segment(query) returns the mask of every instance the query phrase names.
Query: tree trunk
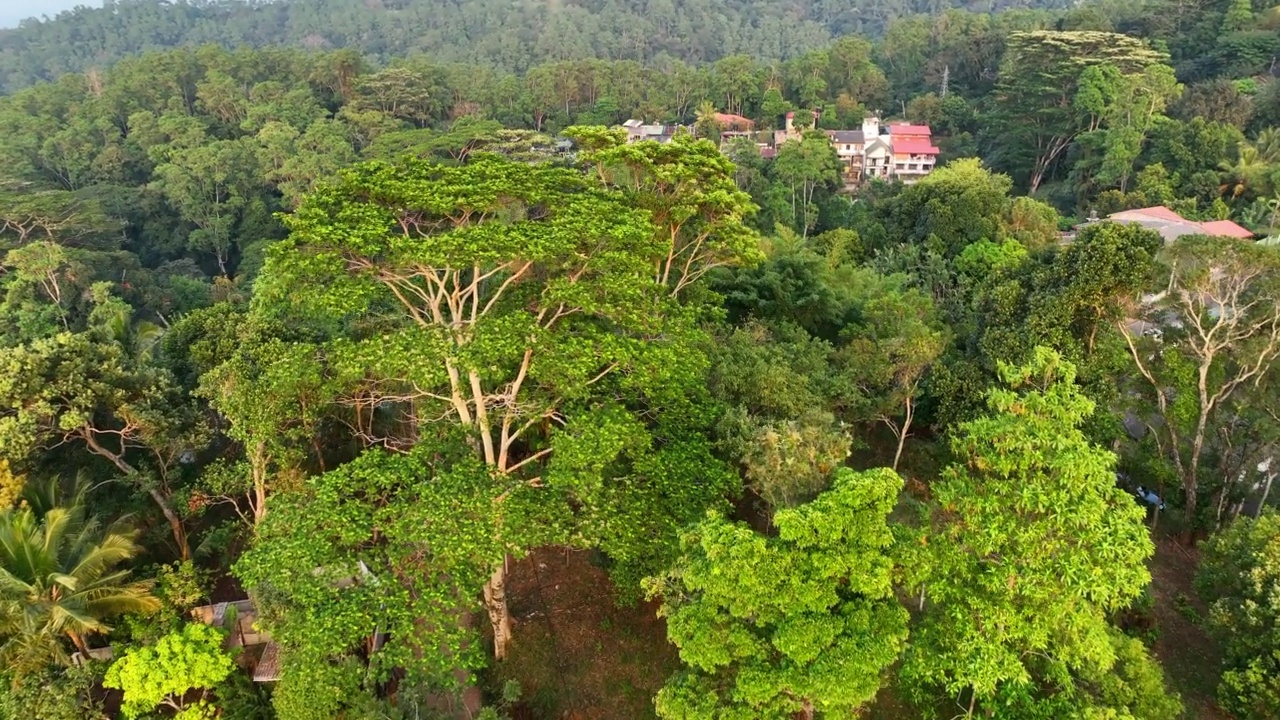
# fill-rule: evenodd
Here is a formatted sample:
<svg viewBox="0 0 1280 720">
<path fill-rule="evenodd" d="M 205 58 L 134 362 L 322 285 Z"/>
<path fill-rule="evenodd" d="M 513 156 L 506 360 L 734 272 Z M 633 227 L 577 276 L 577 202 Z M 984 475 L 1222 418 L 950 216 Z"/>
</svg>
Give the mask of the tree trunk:
<svg viewBox="0 0 1280 720">
<path fill-rule="evenodd" d="M 1183 476 L 1183 484 L 1186 497 L 1186 517 L 1184 518 L 1186 525 L 1183 535 L 1183 543 L 1189 546 L 1194 544 L 1195 538 L 1198 485 L 1198 470 L 1204 445 L 1208 416 L 1213 411 L 1214 405 L 1209 396 L 1207 388 L 1207 379 L 1209 368 L 1213 359 L 1211 355 L 1208 363 L 1201 363 L 1198 374 L 1199 415 L 1192 444 L 1188 470 Z M 1178 452 L 1177 443 L 1173 443 L 1174 452 Z"/>
<path fill-rule="evenodd" d="M 1194 520 L 1197 509 L 1198 482 L 1194 476 L 1184 479 L 1185 499 L 1185 514 L 1184 519 L 1185 527 L 1181 535 L 1181 543 L 1188 546 L 1194 545 L 1195 535 L 1195 524 Z"/>
<path fill-rule="evenodd" d="M 1030 177 L 1028 195 L 1033 195 L 1036 191 L 1041 183 L 1044 175 L 1044 170 L 1038 160 Z M 972 709 L 970 709 L 970 714 L 971 716 Z"/>
<path fill-rule="evenodd" d="M 82 654 L 84 661 L 89 661 L 87 644 L 83 637 L 80 633 L 73 631 L 67 631 L 68 636 L 77 650 Z"/>
<path fill-rule="evenodd" d="M 1274 473 L 1269 473 L 1266 480 L 1263 493 L 1255 512 L 1254 518 L 1259 518 L 1265 506 L 1267 500 L 1276 474 Z"/>
<path fill-rule="evenodd" d="M 904 422 L 898 434 L 898 441 L 892 466 L 892 468 L 896 473 L 905 445 L 905 440 L 908 434 L 913 418 L 913 398 L 909 395 L 906 400 L 905 405 L 905 415 Z"/>
<path fill-rule="evenodd" d="M 512 636 L 512 632 L 509 609 L 505 592 L 506 574 L 505 558 L 498 565 L 484 587 L 484 602 L 490 619 L 494 640 L 494 658 L 499 661 L 505 660 Z"/>
<path fill-rule="evenodd" d="M 153 488 L 148 488 L 147 491 L 160 508 L 170 527 L 174 539 L 179 549 L 181 561 L 191 560 L 191 553 L 189 543 L 181 520 L 167 500 L 159 491 Z"/>
<path fill-rule="evenodd" d="M 1225 483 L 1219 490 L 1216 504 L 1214 533 L 1221 529 L 1223 520 L 1223 514 L 1225 510 L 1228 496 L 1228 492 L 1231 486 Z"/>
<path fill-rule="evenodd" d="M 255 526 L 260 523 L 265 516 L 266 510 L 265 504 L 267 492 L 266 484 L 267 466 L 267 455 L 264 443 L 259 442 L 255 447 L 251 457 L 251 468 L 253 484 L 253 517 Z"/>
</svg>

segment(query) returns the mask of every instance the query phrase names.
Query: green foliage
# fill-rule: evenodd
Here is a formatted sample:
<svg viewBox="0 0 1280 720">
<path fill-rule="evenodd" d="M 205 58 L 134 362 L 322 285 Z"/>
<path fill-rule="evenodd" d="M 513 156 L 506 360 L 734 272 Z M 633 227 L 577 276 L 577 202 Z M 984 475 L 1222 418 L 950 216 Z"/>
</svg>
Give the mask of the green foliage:
<svg viewBox="0 0 1280 720">
<path fill-rule="evenodd" d="M 224 681 L 236 668 L 233 658 L 221 648 L 226 637 L 220 630 L 200 623 L 190 623 L 158 640 L 155 644 L 129 650 L 110 666 L 103 681 L 103 686 L 123 691 L 122 714 L 127 718 L 135 718 L 151 712 L 161 706 L 173 708 L 177 713 L 176 717 L 186 720 L 206 720 L 215 716 L 214 709 L 205 698 L 209 691 Z M 188 696 L 194 690 L 201 690 L 200 697 L 193 701 Z"/>
<path fill-rule="evenodd" d="M 990 172 L 976 159 L 960 159 L 936 170 L 905 190 L 882 207 L 881 211 L 896 232 L 892 241 L 923 244 L 949 258 L 957 256 L 970 244 L 984 239 L 992 240 L 998 237 L 1000 219 L 1008 204 L 1012 182 L 1007 176 Z"/>
<path fill-rule="evenodd" d="M 1230 217 L 1267 233 L 1277 225 L 1280 85 L 1264 78 L 1277 49 L 1274 12 L 1242 2 L 991 5 L 988 13 L 951 9 L 952 1 L 749 8 L 738 0 L 527 8 L 482 2 L 447 8 L 421 0 L 163 4 L 130 0 L 0 34 L 0 340 L 0 506 L 55 477 L 85 476 L 106 519 L 129 513 L 174 539 L 140 536 L 157 563 L 193 554 L 219 572 L 234 564 L 284 649 L 285 674 L 271 700 L 282 718 L 414 717 L 481 663 L 480 634 L 456 621 L 483 603 L 495 631 L 503 629 L 506 561 L 547 542 L 601 550 L 620 599 L 636 600 L 642 576 L 663 576 L 671 612 L 708 607 L 751 651 L 672 679 L 663 706 L 731 717 L 846 714 L 869 699 L 902 643 L 901 619 L 880 573 L 790 574 L 778 564 L 845 557 L 834 544 L 800 546 L 783 529 L 845 497 L 850 447 L 882 456 L 886 424 L 914 471 L 932 461 L 934 432 L 956 429 L 958 462 L 934 488 L 942 501 L 905 570 L 926 588 L 921 641 L 906 665 L 911 681 L 975 698 L 993 718 L 1169 718 L 1178 712 L 1148 654 L 1098 620 L 1133 594 L 1144 554 L 1126 505 L 1101 487 L 1108 460 L 1084 440 L 1122 442 L 1119 413 L 1162 414 L 1148 477 L 1209 478 L 1189 496 L 1195 519 L 1234 513 L 1249 491 L 1232 479 L 1274 438 L 1268 333 L 1255 333 L 1205 362 L 1192 337 L 1196 323 L 1268 325 L 1275 271 L 1255 246 L 1188 240 L 1169 250 L 1175 291 L 1147 308 L 1132 301 L 1169 284 L 1151 276 L 1161 238 L 1138 227 L 1091 222 L 1068 244 L 1058 235 L 1086 214 L 1161 204 L 1198 219 Z M 885 109 L 929 125 L 947 163 L 918 183 L 845 188 L 829 140 L 809 130 L 809 108 L 819 129 L 849 129 Z M 741 599 L 714 583 L 693 591 L 668 570 L 710 560 L 709 537 L 728 563 L 744 547 L 764 559 L 737 574 L 760 586 L 799 577 L 837 600 L 799 613 L 794 591 Z M 170 631 L 201 594 L 190 562 L 162 566 L 155 591 L 167 613 L 126 618 L 112 637 L 138 644 Z M 0 702 L 0 716 L 77 716 L 89 679 L 23 685 Z M 718 147 L 717 110 L 742 114 L 769 128 L 793 108 L 802 134 L 765 160 L 752 136 Z M 189 717 L 264 718 L 262 690 L 241 674 L 180 710 Z M 703 521 L 681 560 L 680 536 L 745 484 L 766 504 L 767 537 L 720 519 Z M 1042 361 L 1049 346 L 1079 370 L 1016 401 L 1003 388 L 1002 367 Z M 64 641 L 45 631 L 4 634 L 21 670 L 43 679 Z M 1268 694 L 1266 665 L 1233 665 L 1223 689 L 1244 715 Z M 628 118 L 695 124 L 668 143 L 626 144 L 614 125 Z M 1243 313 L 1211 313 L 1203 282 L 1248 276 Z M 863 654 L 837 669 L 851 606 L 883 613 L 885 627 L 857 626 Z M 822 522 L 881 530 L 893 492 L 885 494 Z M 1125 347 L 1126 318 L 1164 319 L 1174 311 L 1181 326 Z M 681 647 L 695 658 L 744 649 L 692 632 Z M 59 503 L 30 498 L 33 528 Z M 748 601 L 772 620 L 725 611 Z M 997 414 L 983 418 L 984 396 L 996 384 Z"/>
<path fill-rule="evenodd" d="M 52 508 L 38 517 L 30 507 L 0 510 L 0 633 L 5 638 L 0 650 L 9 671 L 16 676 L 39 669 L 54 661 L 66 663 L 67 657 L 62 641 L 69 638 L 80 652 L 87 650 L 86 636 L 111 630 L 106 621 L 125 613 L 148 613 L 160 608 L 160 601 L 151 594 L 151 582 L 129 580 L 129 570 L 118 567 L 140 552 L 133 535 L 115 527 L 103 528 L 97 519 L 86 515 L 84 506 Z"/>
<path fill-rule="evenodd" d="M 1142 522 L 1142 510 L 1114 483 L 1114 455 L 1089 444 L 1079 427 L 1095 406 L 1075 386 L 1075 367 L 1050 350 L 1038 349 L 1027 367 L 1000 366 L 1007 388 L 989 392 L 990 415 L 959 425 L 951 445 L 957 460 L 933 486 L 935 504 L 925 527 L 905 542 L 903 561 L 911 587 L 925 590 L 929 604 L 903 666 L 903 678 L 917 687 L 938 688 L 951 695 L 968 694 L 985 707 L 1003 692 L 1023 692 L 1027 685 L 1070 677 L 1102 677 L 1117 661 L 1106 614 L 1127 605 L 1150 579 L 1144 563 L 1154 550 Z"/>
<path fill-rule="evenodd" d="M 247 586 L 254 588 L 262 625 L 282 647 L 282 670 L 292 689 L 276 698 L 277 709 L 299 693 L 308 698 L 336 681 L 330 678 L 340 667 L 349 670 L 332 702 L 345 702 L 356 688 L 387 679 L 396 667 L 405 668 L 407 687 L 452 688 L 454 669 L 478 667 L 480 643 L 473 629 L 458 623 L 458 615 L 490 574 L 493 558 L 528 546 L 561 538 L 549 513 L 533 516 L 543 522 L 524 526 L 537 507 L 528 500 L 535 491 L 491 475 L 482 465 L 443 448 L 423 446 L 404 456 L 371 450 L 352 463 L 309 480 L 303 491 L 279 495 L 258 529 L 258 543 L 236 563 L 235 571 Z M 389 640 L 367 658 L 368 672 L 351 667 L 356 652 L 375 633 L 386 633 Z M 521 535 L 540 528 L 542 536 Z M 333 662 L 332 671 L 319 672 Z"/>
<path fill-rule="evenodd" d="M 1179 697 L 1166 689 L 1162 670 L 1141 642 L 1113 630 L 1110 637 L 1115 653 L 1115 664 L 1107 670 L 1085 670 L 1076 678 L 1067 677 L 1057 681 L 1065 684 L 1048 684 L 1044 687 L 1016 686 L 1003 688 L 990 713 L 990 717 L 1012 720 L 1071 718 L 1081 720 L 1101 718 L 1120 718 L 1136 720 L 1178 720 L 1183 717 L 1183 706 Z"/>
<path fill-rule="evenodd" d="M 27 720 L 33 718 L 44 720 L 103 720 L 107 718 L 101 699 L 95 697 L 95 686 L 102 668 L 97 663 L 87 663 L 80 666 L 49 666 L 27 674 L 15 674 L 12 667 L 0 683 L 0 720 Z"/>
<path fill-rule="evenodd" d="M 1179 696 L 1168 689 L 1162 669 L 1143 642 L 1112 631 L 1112 643 L 1115 651 L 1116 663 L 1109 673 L 1082 676 L 1084 683 L 1100 706 L 1113 709 L 1119 713 L 1129 712 L 1135 720 L 1176 720 L 1183 717 L 1184 707 Z"/>
<path fill-rule="evenodd" d="M 1224 647 L 1224 669 L 1218 695 L 1224 707 L 1239 717 L 1251 720 L 1274 716 L 1280 709 L 1280 590 L 1280 516 L 1270 510 L 1256 519 L 1242 518 L 1206 542 L 1196 582 L 1201 596 L 1210 606 L 1209 625 Z"/>
<path fill-rule="evenodd" d="M 791 718 L 806 708 L 834 716 L 851 713 L 870 701 L 879 689 L 883 671 L 896 660 L 906 637 L 907 613 L 893 599 L 890 558 L 886 551 L 892 539 L 886 521 L 902 481 L 886 468 L 859 473 L 842 468 L 836 474 L 831 488 L 808 503 L 776 512 L 777 537 L 767 537 L 713 513 L 690 531 L 682 541 L 683 555 L 669 574 L 648 581 L 649 593 L 662 598 L 669 639 L 678 647 L 686 669 L 671 679 L 655 699 L 659 716 L 669 718 Z"/>
</svg>

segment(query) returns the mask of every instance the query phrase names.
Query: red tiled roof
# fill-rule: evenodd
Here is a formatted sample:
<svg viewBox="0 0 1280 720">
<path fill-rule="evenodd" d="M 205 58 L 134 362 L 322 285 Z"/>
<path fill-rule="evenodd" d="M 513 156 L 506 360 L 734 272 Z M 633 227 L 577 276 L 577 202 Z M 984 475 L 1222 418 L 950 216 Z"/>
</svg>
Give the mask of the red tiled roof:
<svg viewBox="0 0 1280 720">
<path fill-rule="evenodd" d="M 1245 228 L 1229 220 L 1217 220 L 1200 223 L 1206 234 L 1216 236 L 1224 236 L 1244 239 L 1251 238 L 1255 235 Z"/>
<path fill-rule="evenodd" d="M 940 153 L 940 149 L 932 145 L 931 141 L 925 138 L 907 137 L 908 138 L 895 137 L 891 134 L 890 139 L 893 153 L 902 153 L 932 155 L 936 155 Z"/>
<path fill-rule="evenodd" d="M 898 123 L 888 125 L 890 135 L 913 136 L 923 136 L 927 137 L 931 136 L 931 128 L 926 125 L 915 125 L 904 123 Z"/>
</svg>

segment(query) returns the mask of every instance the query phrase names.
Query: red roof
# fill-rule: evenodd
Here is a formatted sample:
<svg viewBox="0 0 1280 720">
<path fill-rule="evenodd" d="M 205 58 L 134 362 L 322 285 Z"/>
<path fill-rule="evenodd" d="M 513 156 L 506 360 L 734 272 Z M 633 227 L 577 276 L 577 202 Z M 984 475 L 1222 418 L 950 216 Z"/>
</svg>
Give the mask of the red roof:
<svg viewBox="0 0 1280 720">
<path fill-rule="evenodd" d="M 940 149 L 932 145 L 931 141 L 925 138 L 908 137 L 904 138 L 891 135 L 890 138 L 893 153 L 902 153 L 932 155 L 936 155 L 940 153 Z"/>
<path fill-rule="evenodd" d="M 888 125 L 890 135 L 931 137 L 931 128 L 926 125 L 915 125 L 904 123 L 897 123 Z"/>
<path fill-rule="evenodd" d="M 1255 235 L 1245 228 L 1229 220 L 1218 220 L 1200 223 L 1206 234 L 1216 236 L 1224 236 L 1244 239 L 1251 238 Z"/>
</svg>

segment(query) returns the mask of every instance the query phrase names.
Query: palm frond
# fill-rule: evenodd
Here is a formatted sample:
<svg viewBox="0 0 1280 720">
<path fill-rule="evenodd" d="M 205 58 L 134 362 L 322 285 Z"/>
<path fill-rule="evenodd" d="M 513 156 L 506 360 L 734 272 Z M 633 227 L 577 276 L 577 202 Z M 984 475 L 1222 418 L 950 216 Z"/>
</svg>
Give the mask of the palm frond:
<svg viewBox="0 0 1280 720">
<path fill-rule="evenodd" d="M 123 613 L 136 612 L 149 613 L 159 608 L 161 602 L 152 595 L 150 582 L 130 581 L 128 570 L 120 566 L 135 557 L 139 549 L 132 534 L 103 529 L 98 521 L 77 505 L 48 507 L 38 518 L 34 508 L 0 512 L 0 630 L 8 639 L 0 649 L 0 661 L 10 657 L 17 664 L 64 653 L 61 638 L 68 634 L 82 635 L 109 631 L 106 619 Z M 70 497 L 82 500 L 84 493 L 77 488 Z"/>
</svg>

